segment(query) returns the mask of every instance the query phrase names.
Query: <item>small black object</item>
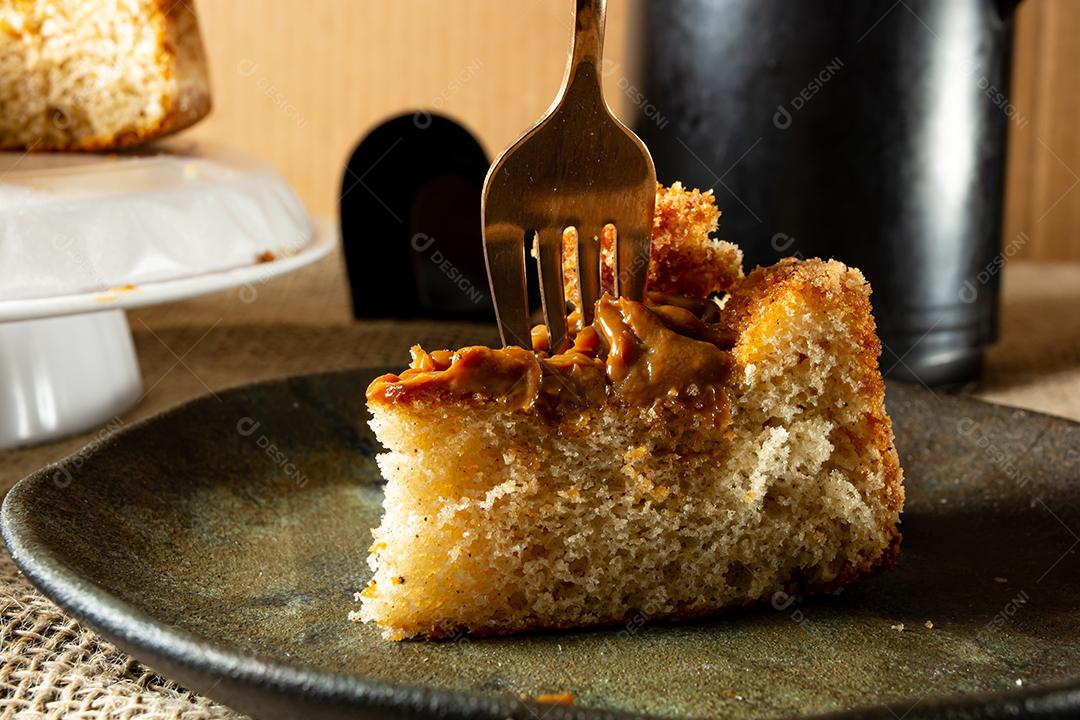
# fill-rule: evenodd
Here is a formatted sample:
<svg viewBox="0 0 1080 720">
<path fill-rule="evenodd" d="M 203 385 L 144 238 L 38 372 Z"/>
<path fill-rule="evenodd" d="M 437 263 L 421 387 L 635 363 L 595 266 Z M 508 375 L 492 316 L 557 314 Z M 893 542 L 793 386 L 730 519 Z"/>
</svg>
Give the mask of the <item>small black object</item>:
<svg viewBox="0 0 1080 720">
<path fill-rule="evenodd" d="M 448 118 L 420 111 L 391 118 L 375 128 L 357 145 L 348 162 L 342 181 L 340 204 L 341 233 L 352 297 L 355 318 L 414 318 L 419 317 L 485 320 L 494 318 L 484 262 L 481 228 L 481 193 L 489 163 L 481 146 L 467 130 Z"/>
<path fill-rule="evenodd" d="M 962 383 L 979 375 L 983 348 L 996 339 L 1007 126 L 1026 122 L 1008 101 L 1014 0 L 814 0 L 673 0 L 642 4 L 643 48 L 640 77 L 621 78 L 619 83 L 639 108 L 634 128 L 651 149 L 660 179 L 714 188 L 723 211 L 722 235 L 743 247 L 750 267 L 790 256 L 837 258 L 863 270 L 874 287 L 873 303 L 883 344 L 881 365 L 892 377 L 934 385 Z"/>
</svg>

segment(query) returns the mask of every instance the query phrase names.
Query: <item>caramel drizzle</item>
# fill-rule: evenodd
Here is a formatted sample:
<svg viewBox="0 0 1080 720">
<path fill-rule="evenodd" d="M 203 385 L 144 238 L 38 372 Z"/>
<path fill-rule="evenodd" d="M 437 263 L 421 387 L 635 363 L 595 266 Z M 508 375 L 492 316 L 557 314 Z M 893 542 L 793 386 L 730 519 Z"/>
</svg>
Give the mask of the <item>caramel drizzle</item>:
<svg viewBox="0 0 1080 720">
<path fill-rule="evenodd" d="M 367 391 L 368 401 L 392 403 L 421 392 L 441 392 L 455 397 L 490 398 L 512 409 L 551 409 L 566 406 L 595 406 L 609 400 L 642 406 L 677 401 L 683 405 L 717 412 L 725 407 L 725 387 L 731 372 L 731 349 L 735 337 L 719 323 L 716 303 L 651 295 L 649 305 L 604 294 L 596 304 L 593 324 L 580 328 L 580 318 L 571 315 L 572 345 L 551 355 L 543 326 L 533 330 L 534 351 L 516 347 L 494 349 L 477 346 L 454 351 L 426 352 L 414 346 L 411 367 L 399 375 L 385 375 L 372 382 Z"/>
</svg>

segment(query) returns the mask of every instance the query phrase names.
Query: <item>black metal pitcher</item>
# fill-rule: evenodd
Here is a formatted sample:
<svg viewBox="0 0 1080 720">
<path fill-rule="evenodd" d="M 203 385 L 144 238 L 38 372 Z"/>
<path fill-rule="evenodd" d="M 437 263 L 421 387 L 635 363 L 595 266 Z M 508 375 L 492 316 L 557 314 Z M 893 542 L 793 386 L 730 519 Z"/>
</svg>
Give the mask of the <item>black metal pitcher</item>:
<svg viewBox="0 0 1080 720">
<path fill-rule="evenodd" d="M 652 150 L 660 179 L 714 188 L 722 210 L 721 236 L 741 244 L 751 267 L 787 256 L 834 257 L 863 270 L 874 287 L 873 303 L 883 344 L 882 369 L 892 376 L 933 386 L 962 383 L 978 377 L 984 347 L 995 340 L 1002 247 L 1005 140 L 1009 123 L 1027 123 L 1008 99 L 1014 1 L 986 0 L 667 0 L 639 4 L 641 54 L 635 70 L 612 69 L 638 112 L 634 128 Z"/>
</svg>

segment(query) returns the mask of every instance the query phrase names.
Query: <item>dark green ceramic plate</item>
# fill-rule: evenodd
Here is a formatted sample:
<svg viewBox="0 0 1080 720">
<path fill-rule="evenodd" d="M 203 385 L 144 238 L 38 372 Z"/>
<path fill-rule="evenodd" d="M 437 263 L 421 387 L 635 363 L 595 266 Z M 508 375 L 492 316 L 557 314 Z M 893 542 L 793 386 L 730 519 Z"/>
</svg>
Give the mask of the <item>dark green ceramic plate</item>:
<svg viewBox="0 0 1080 720">
<path fill-rule="evenodd" d="M 676 717 L 769 718 L 844 713 L 856 718 L 1071 716 L 1080 711 L 1080 522 L 1080 425 L 1048 417 L 891 385 L 888 395 L 909 490 L 900 565 L 841 594 L 798 602 L 782 597 L 764 608 L 709 622 L 439 643 L 387 643 L 370 627 L 348 622 L 353 592 L 365 586 L 370 529 L 380 517 L 380 478 L 372 458 L 378 446 L 365 427 L 362 391 L 376 369 L 258 384 L 198 400 L 114 436 L 20 482 L 3 503 L 3 535 L 17 563 L 43 592 L 133 655 L 188 686 L 258 717 L 511 717 L 546 720 L 643 714 Z M 574 694 L 575 707 L 533 704 L 521 697 L 563 691 Z"/>
</svg>

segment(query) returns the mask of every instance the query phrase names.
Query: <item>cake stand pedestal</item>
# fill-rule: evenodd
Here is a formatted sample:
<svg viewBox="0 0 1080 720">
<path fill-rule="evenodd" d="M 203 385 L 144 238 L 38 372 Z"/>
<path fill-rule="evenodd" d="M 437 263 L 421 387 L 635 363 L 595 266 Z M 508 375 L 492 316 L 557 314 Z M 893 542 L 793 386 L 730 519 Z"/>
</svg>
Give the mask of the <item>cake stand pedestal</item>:
<svg viewBox="0 0 1080 720">
<path fill-rule="evenodd" d="M 79 433 L 108 422 L 134 408 L 142 394 L 142 383 L 131 334 L 123 310 L 99 313 L 0 323 L 0 450 Z"/>
</svg>

